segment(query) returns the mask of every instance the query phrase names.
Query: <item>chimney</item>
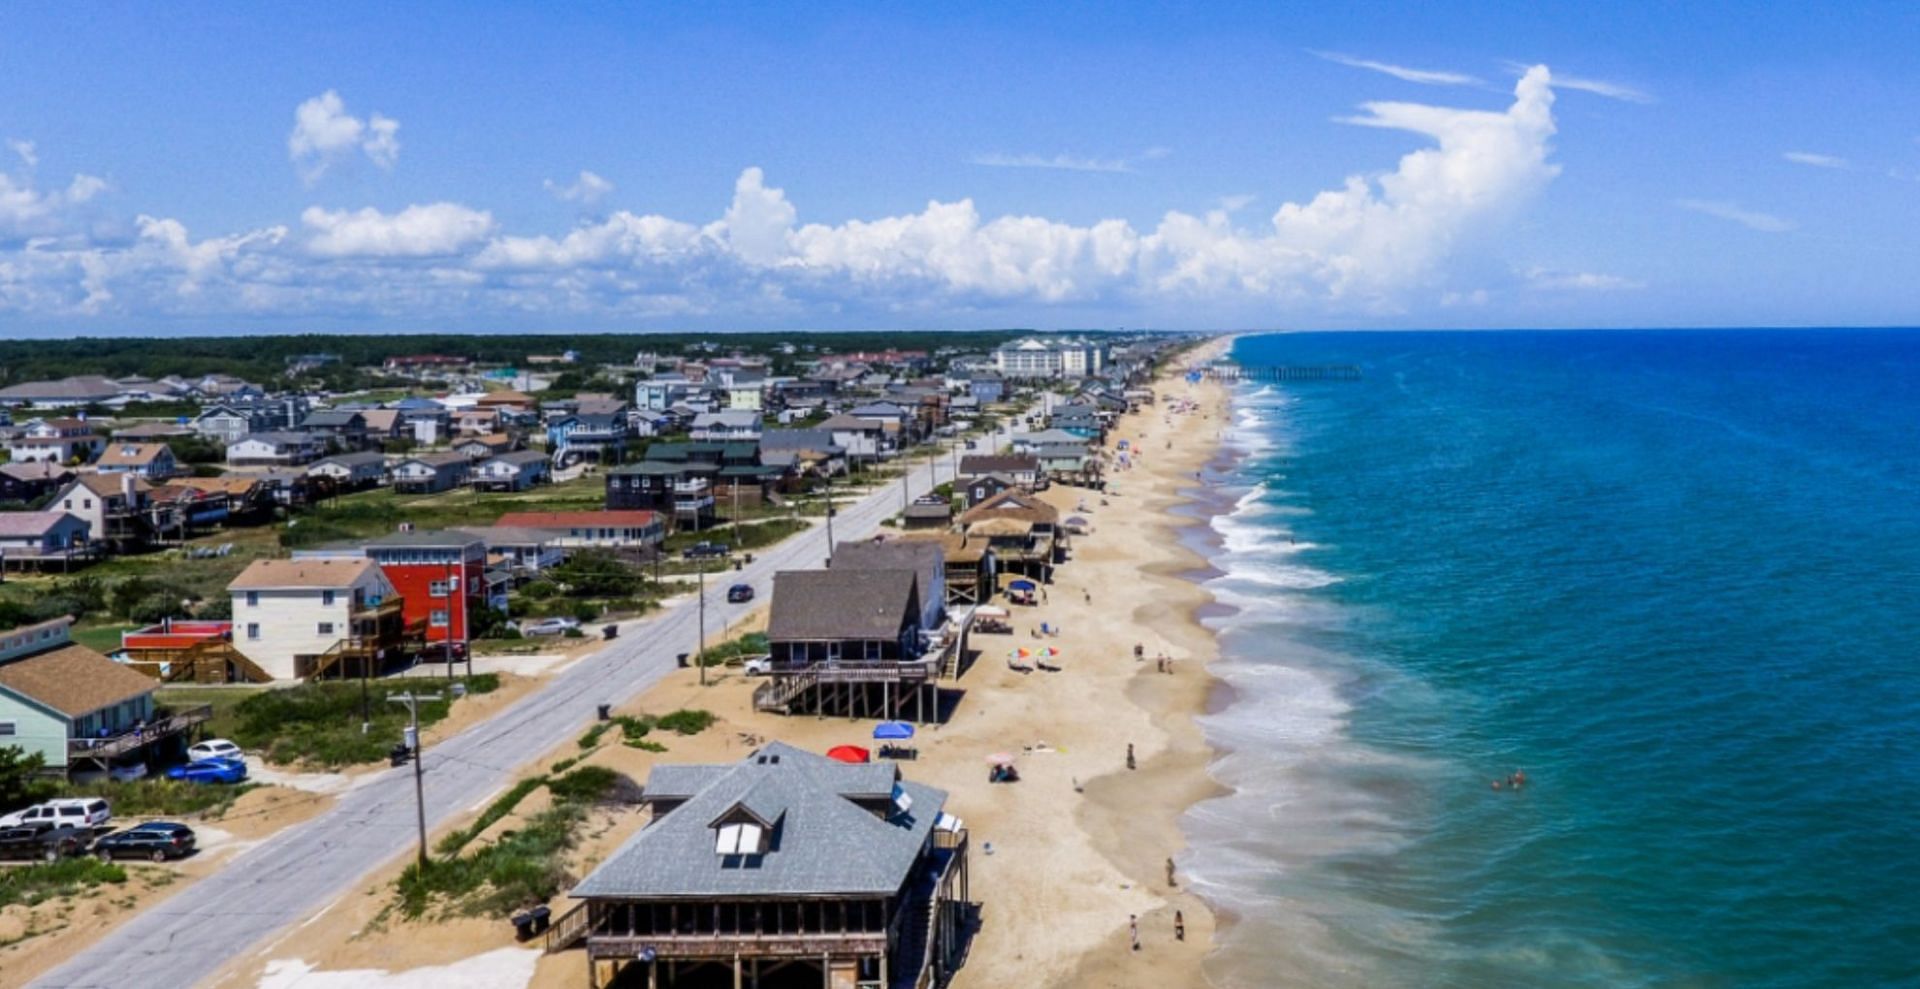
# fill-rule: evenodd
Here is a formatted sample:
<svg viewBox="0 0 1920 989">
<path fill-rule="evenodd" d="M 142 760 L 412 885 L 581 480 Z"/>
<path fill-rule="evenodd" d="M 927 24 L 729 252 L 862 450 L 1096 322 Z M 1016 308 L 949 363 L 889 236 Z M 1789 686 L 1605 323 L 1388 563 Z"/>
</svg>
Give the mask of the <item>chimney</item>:
<svg viewBox="0 0 1920 989">
<path fill-rule="evenodd" d="M 131 472 L 121 473 L 121 491 L 128 507 L 133 507 L 135 502 L 135 478 Z"/>
</svg>

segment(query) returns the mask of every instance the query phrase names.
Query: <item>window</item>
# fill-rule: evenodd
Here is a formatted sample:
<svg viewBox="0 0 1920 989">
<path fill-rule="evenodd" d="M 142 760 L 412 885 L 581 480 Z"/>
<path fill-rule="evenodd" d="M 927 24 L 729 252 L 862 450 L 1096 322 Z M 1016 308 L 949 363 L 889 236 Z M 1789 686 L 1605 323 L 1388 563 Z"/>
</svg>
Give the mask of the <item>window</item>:
<svg viewBox="0 0 1920 989">
<path fill-rule="evenodd" d="M 317 624 L 317 634 L 321 636 L 330 636 L 334 634 L 335 625 L 331 622 L 322 622 Z"/>
<path fill-rule="evenodd" d="M 331 590 L 323 590 L 322 595 L 322 602 L 323 606 L 332 607 L 335 603 L 335 591 Z"/>
<path fill-rule="evenodd" d="M 448 625 L 448 611 L 443 609 L 433 610 L 430 614 L 430 625 L 438 627 L 444 627 Z"/>
<path fill-rule="evenodd" d="M 248 607 L 257 607 L 259 604 L 259 593 L 256 591 L 248 591 L 246 594 L 246 603 Z"/>
<path fill-rule="evenodd" d="M 764 830 L 755 823 L 742 822 L 722 825 L 716 829 L 716 853 L 722 855 L 755 855 L 764 853 Z"/>
<path fill-rule="evenodd" d="M 246 628 L 248 640 L 258 640 L 261 638 L 260 625 L 257 623 L 249 623 Z"/>
<path fill-rule="evenodd" d="M 17 735 L 17 722 L 10 720 L 6 721 L 0 721 L 0 737 L 11 737 Z"/>
<path fill-rule="evenodd" d="M 431 581 L 429 587 L 430 596 L 437 597 L 444 597 L 448 595 L 448 583 L 445 581 Z"/>
</svg>

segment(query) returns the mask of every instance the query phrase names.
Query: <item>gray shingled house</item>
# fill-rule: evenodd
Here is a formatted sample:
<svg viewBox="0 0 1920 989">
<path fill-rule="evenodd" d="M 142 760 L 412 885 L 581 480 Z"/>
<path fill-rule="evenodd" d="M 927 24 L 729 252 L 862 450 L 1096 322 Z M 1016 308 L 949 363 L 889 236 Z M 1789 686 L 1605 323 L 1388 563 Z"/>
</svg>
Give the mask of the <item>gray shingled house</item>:
<svg viewBox="0 0 1920 989">
<path fill-rule="evenodd" d="M 864 989 L 918 989 L 945 985 L 962 959 L 973 912 L 968 889 L 967 831 L 944 810 L 946 792 L 904 780 L 893 762 L 845 764 L 774 741 L 734 765 L 656 765 L 646 781 L 642 801 L 653 814 L 648 824 L 570 892 L 583 903 L 558 921 L 549 934 L 549 951 L 585 942 L 590 986 L 717 987 Z"/>
<path fill-rule="evenodd" d="M 940 710 L 936 685 L 940 656 L 931 650 L 919 590 L 921 579 L 909 563 L 898 569 L 836 567 L 828 570 L 779 572 L 775 576 L 767 633 L 771 662 L 771 679 L 756 690 L 755 701 L 758 710 L 890 718 L 903 716 L 910 699 L 915 720 Z"/>
</svg>

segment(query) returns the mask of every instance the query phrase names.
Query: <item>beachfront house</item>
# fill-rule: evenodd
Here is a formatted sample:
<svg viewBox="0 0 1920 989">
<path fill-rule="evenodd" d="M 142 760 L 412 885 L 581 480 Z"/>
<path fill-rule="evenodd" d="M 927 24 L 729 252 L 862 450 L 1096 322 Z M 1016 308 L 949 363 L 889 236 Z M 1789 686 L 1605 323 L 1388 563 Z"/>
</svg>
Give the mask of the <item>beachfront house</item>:
<svg viewBox="0 0 1920 989">
<path fill-rule="evenodd" d="M 1039 458 L 1030 454 L 974 454 L 963 456 L 960 461 L 959 476 L 964 481 L 989 475 L 999 475 L 1010 480 L 1016 485 L 1032 489 L 1037 487 L 1043 476 Z"/>
<path fill-rule="evenodd" d="M 84 463 L 91 460 L 103 450 L 105 441 L 86 420 L 77 418 L 55 418 L 29 421 L 19 435 L 13 437 L 8 444 L 9 461 L 17 463 L 46 462 L 65 464 Z"/>
<path fill-rule="evenodd" d="M 937 685 L 943 654 L 935 648 L 925 624 L 916 569 L 879 570 L 838 567 L 826 570 L 786 571 L 775 574 L 767 635 L 772 676 L 754 693 L 755 708 L 765 711 L 923 720 L 939 718 L 940 694 Z"/>
<path fill-rule="evenodd" d="M 1061 529 L 1058 510 L 1033 495 L 1016 489 L 1004 492 L 968 510 L 959 517 L 957 525 L 970 541 L 982 540 L 991 548 L 1001 571 L 1020 574 L 1043 582 L 1049 581 L 1054 567 L 1066 545 L 1066 536 Z"/>
<path fill-rule="evenodd" d="M 946 792 L 906 780 L 895 762 L 846 764 L 773 741 L 732 765 L 655 765 L 645 783 L 641 800 L 652 815 L 647 825 L 570 891 L 582 904 L 554 924 L 548 949 L 584 944 L 591 989 L 618 984 L 676 989 L 695 986 L 920 987 L 945 985 L 963 960 L 976 906 L 970 902 L 967 830 L 946 811 Z"/>
<path fill-rule="evenodd" d="M 935 541 L 880 540 L 841 541 L 834 549 L 829 562 L 831 570 L 907 571 L 913 573 L 916 582 L 915 593 L 921 608 L 920 628 L 930 631 L 938 629 L 945 620 L 947 594 L 945 586 L 945 565 L 942 547 Z"/>
</svg>

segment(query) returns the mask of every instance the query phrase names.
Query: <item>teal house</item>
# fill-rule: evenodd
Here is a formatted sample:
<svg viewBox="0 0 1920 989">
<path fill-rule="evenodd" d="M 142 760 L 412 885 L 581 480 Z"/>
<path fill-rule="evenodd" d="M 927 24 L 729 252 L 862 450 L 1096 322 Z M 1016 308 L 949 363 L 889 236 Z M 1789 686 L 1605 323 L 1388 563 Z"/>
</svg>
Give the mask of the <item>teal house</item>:
<svg viewBox="0 0 1920 989">
<path fill-rule="evenodd" d="M 0 632 L 0 747 L 17 747 L 43 756 L 50 772 L 105 770 L 115 764 L 143 761 L 157 745 L 168 744 L 211 716 L 206 707 L 179 713 L 158 712 L 153 697 L 158 682 L 70 640 L 70 617 Z"/>
</svg>

